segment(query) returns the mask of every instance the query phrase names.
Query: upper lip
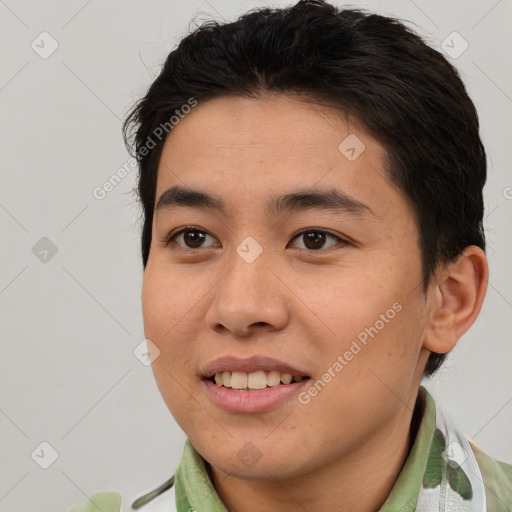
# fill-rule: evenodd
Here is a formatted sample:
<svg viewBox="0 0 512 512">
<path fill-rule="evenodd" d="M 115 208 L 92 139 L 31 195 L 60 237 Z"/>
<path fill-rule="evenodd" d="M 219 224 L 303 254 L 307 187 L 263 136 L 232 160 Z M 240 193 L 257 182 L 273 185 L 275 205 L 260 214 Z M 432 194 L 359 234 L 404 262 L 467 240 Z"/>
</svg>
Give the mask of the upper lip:
<svg viewBox="0 0 512 512">
<path fill-rule="evenodd" d="M 234 356 L 226 356 L 215 359 L 204 367 L 201 375 L 205 378 L 209 378 L 216 374 L 228 371 L 231 372 L 236 371 L 250 373 L 263 370 L 270 371 L 274 370 L 283 373 L 291 374 L 293 376 L 300 376 L 304 377 L 309 376 L 307 372 L 298 369 L 285 362 L 276 359 L 261 355 L 255 355 L 248 358 L 242 358 Z"/>
</svg>

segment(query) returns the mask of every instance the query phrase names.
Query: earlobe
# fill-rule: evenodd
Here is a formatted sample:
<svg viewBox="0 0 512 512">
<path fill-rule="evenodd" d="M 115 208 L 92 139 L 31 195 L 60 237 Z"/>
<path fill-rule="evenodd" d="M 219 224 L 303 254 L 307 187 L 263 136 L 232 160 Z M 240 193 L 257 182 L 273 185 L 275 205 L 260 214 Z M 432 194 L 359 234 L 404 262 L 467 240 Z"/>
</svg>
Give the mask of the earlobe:
<svg viewBox="0 0 512 512">
<path fill-rule="evenodd" d="M 441 353 L 446 353 L 453 350 L 461 336 L 469 329 L 476 319 L 481 309 L 486 292 L 488 280 L 488 265 L 486 256 L 483 250 L 476 246 L 468 246 L 456 261 L 445 265 L 437 272 L 429 291 L 429 321 L 424 338 L 423 346 L 432 352 Z"/>
</svg>

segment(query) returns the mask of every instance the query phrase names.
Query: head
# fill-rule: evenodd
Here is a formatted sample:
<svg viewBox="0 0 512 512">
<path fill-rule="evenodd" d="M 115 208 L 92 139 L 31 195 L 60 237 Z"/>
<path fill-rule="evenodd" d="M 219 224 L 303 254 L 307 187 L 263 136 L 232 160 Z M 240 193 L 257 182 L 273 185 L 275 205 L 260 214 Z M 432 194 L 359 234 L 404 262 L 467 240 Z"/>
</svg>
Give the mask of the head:
<svg viewBox="0 0 512 512">
<path fill-rule="evenodd" d="M 399 21 L 356 9 L 339 10 L 325 2 L 309 0 L 284 9 L 259 9 L 231 23 L 208 22 L 183 39 L 168 57 L 158 77 L 131 112 L 124 126 L 125 139 L 132 145 L 140 167 L 138 190 L 142 206 L 143 315 L 146 335 L 161 351 L 152 368 L 163 396 L 174 417 L 203 456 L 227 471 L 233 470 L 236 448 L 231 461 L 215 443 L 235 441 L 238 449 L 250 440 L 269 454 L 265 468 L 291 474 L 303 464 L 319 466 L 344 453 L 398 416 L 401 406 L 391 388 L 408 403 L 423 376 L 432 376 L 477 316 L 485 294 L 486 267 L 482 191 L 486 178 L 486 155 L 480 139 L 477 113 L 456 70 L 447 60 Z M 285 361 L 326 385 L 281 408 L 260 414 L 236 415 L 213 406 L 204 392 L 203 371 L 216 356 L 229 354 L 244 355 L 263 354 Z M 280 424 L 279 449 L 269 431 Z M 311 453 L 299 454 L 297 446 L 311 446 Z M 255 477 L 248 468 L 239 470 L 247 477 Z"/>
</svg>

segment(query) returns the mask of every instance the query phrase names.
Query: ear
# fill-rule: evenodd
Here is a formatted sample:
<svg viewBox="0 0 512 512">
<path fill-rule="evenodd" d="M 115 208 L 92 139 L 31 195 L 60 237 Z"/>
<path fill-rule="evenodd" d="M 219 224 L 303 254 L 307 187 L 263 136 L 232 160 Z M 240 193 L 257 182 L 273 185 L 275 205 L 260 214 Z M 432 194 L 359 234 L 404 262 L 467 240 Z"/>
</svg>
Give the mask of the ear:
<svg viewBox="0 0 512 512">
<path fill-rule="evenodd" d="M 488 265 L 486 256 L 483 250 L 475 245 L 467 247 L 456 261 L 444 265 L 437 271 L 429 287 L 427 300 L 429 312 L 429 321 L 425 331 L 423 346 L 432 352 L 439 353 L 445 353 L 451 351 L 456 345 L 459 339 L 470 327 L 476 319 L 480 311 L 486 293 L 488 280 Z"/>
</svg>

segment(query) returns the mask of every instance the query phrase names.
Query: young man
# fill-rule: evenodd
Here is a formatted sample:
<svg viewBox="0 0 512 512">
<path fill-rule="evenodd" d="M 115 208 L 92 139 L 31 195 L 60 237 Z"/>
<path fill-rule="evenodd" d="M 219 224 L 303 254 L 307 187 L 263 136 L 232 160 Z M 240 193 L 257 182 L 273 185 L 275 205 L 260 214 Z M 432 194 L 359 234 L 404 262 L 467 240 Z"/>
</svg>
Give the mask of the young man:
<svg viewBox="0 0 512 512">
<path fill-rule="evenodd" d="M 477 113 L 454 67 L 397 20 L 309 0 L 285 9 L 260 9 L 227 24 L 208 23 L 185 38 L 169 56 L 158 78 L 127 119 L 125 137 L 135 134 L 135 153 L 140 164 L 139 193 L 143 208 L 142 256 L 145 270 L 142 297 L 144 324 L 155 378 L 169 410 L 188 437 L 177 473 L 160 488 L 136 501 L 134 508 L 170 510 L 203 512 L 334 511 L 340 512 L 512 511 L 512 467 L 485 454 L 446 419 L 420 381 L 433 374 L 475 320 L 484 300 L 488 277 L 484 232 L 482 191 L 486 178 L 486 155 L 480 139 Z M 78 510 L 125 511 L 118 493 L 100 493 Z"/>
</svg>

